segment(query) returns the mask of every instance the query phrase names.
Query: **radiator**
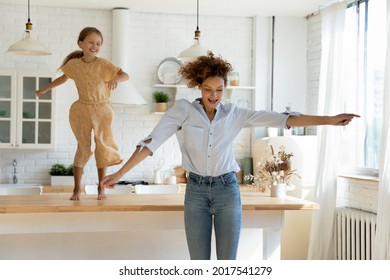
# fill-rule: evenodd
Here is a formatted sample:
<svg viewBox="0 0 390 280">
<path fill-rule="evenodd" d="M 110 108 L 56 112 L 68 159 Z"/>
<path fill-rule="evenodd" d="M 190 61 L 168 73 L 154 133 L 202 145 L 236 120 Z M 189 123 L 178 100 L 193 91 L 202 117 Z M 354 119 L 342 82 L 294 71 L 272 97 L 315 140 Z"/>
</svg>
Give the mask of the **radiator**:
<svg viewBox="0 0 390 280">
<path fill-rule="evenodd" d="M 359 210 L 347 208 L 336 208 L 336 220 L 337 260 L 371 260 L 372 258 L 373 246 L 376 227 L 376 214 Z"/>
</svg>

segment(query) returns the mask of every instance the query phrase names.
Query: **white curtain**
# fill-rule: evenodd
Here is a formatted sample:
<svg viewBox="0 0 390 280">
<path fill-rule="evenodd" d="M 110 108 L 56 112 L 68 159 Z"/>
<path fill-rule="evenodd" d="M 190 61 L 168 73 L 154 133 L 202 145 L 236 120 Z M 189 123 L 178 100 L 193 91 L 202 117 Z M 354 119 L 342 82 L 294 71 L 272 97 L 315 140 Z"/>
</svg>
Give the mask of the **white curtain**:
<svg viewBox="0 0 390 280">
<path fill-rule="evenodd" d="M 308 259 L 336 259 L 336 252 L 334 234 L 334 215 L 336 200 L 336 194 L 337 172 L 341 130 L 343 128 L 331 126 L 318 127 L 318 158 L 317 175 L 315 187 L 314 200 L 320 205 L 320 209 L 313 212 L 310 240 L 309 244 Z M 345 18 L 346 2 L 340 2 L 332 5 L 321 10 L 322 20 L 322 47 L 319 92 L 318 115 L 334 115 L 343 111 L 342 105 L 343 85 L 343 56 L 344 46 L 343 37 Z"/>
<path fill-rule="evenodd" d="M 375 235 L 373 258 L 379 260 L 390 259 L 390 195 L 390 131 L 389 127 L 390 123 L 389 119 L 390 113 L 390 33 L 390 0 L 387 0 L 387 31 L 387 49 L 385 69 L 384 97 L 383 106 L 383 120 L 381 144 L 381 156 L 379 172 L 379 186 L 378 199 L 377 220 L 376 237 Z"/>
</svg>

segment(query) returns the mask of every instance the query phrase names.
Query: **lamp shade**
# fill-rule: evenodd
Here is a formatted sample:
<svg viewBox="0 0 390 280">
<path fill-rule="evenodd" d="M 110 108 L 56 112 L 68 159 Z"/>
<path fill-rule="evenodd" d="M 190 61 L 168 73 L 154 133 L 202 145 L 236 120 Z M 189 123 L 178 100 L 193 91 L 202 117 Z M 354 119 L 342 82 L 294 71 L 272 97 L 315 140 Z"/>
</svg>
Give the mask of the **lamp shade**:
<svg viewBox="0 0 390 280">
<path fill-rule="evenodd" d="M 201 56 L 206 56 L 208 52 L 208 50 L 201 46 L 199 42 L 198 38 L 195 38 L 192 46 L 180 52 L 178 58 L 184 62 L 195 58 Z"/>
<path fill-rule="evenodd" d="M 200 56 L 205 56 L 208 54 L 208 50 L 204 48 L 200 45 L 200 40 L 199 40 L 201 32 L 199 29 L 199 0 L 197 0 L 197 25 L 194 38 L 193 45 L 179 53 L 178 59 L 179 59 L 184 62 L 186 62 L 194 59 Z"/>
<path fill-rule="evenodd" d="M 42 44 L 37 40 L 32 38 L 31 39 L 30 32 L 25 30 L 24 34 L 23 39 L 17 42 L 10 46 L 6 52 L 6 53 L 10 54 L 21 55 L 39 56 L 46 55 L 51 55 L 51 52 Z"/>
</svg>

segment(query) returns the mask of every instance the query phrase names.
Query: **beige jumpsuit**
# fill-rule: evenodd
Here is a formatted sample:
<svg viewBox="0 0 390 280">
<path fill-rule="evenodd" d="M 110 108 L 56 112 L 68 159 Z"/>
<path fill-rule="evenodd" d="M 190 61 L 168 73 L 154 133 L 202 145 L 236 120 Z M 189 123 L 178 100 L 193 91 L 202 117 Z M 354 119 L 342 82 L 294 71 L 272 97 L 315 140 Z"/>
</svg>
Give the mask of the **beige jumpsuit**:
<svg viewBox="0 0 390 280">
<path fill-rule="evenodd" d="M 118 148 L 114 140 L 112 133 L 113 109 L 109 100 L 110 92 L 107 82 L 111 80 L 121 69 L 109 61 L 102 58 L 98 58 L 89 64 L 84 62 L 79 58 L 75 58 L 67 62 L 61 69 L 65 75 L 74 81 L 78 91 L 79 99 L 71 105 L 69 115 L 69 119 L 72 130 L 77 140 L 78 145 L 73 164 L 76 167 L 84 167 L 92 154 L 91 145 L 92 129 L 94 134 L 95 148 L 95 156 L 97 168 L 101 168 L 114 165 L 120 164 L 122 160 L 118 152 Z"/>
</svg>

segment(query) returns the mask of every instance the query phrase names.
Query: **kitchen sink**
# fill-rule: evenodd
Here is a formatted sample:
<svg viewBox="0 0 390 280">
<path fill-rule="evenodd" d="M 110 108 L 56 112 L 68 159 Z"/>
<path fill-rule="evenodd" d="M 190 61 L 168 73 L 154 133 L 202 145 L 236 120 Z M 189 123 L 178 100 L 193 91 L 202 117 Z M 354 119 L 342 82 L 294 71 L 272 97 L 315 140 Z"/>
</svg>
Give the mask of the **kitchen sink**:
<svg viewBox="0 0 390 280">
<path fill-rule="evenodd" d="M 42 194 L 43 186 L 39 184 L 25 184 L 19 183 L 21 184 L 15 183 L 17 184 L 0 184 L 0 195 L 31 195 L 33 194 L 38 195 Z"/>
<path fill-rule="evenodd" d="M 34 184 L 22 183 L 18 183 L 14 184 L 10 183 L 11 184 L 0 184 L 0 188 L 5 187 L 9 188 L 10 187 L 20 187 L 27 188 L 31 187 L 33 188 L 40 187 L 44 187 L 40 184 Z"/>
</svg>

